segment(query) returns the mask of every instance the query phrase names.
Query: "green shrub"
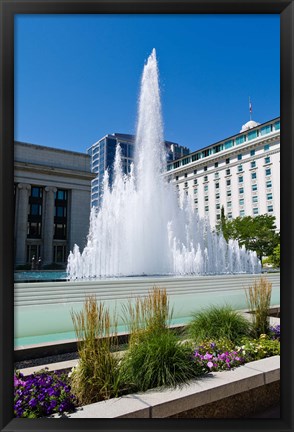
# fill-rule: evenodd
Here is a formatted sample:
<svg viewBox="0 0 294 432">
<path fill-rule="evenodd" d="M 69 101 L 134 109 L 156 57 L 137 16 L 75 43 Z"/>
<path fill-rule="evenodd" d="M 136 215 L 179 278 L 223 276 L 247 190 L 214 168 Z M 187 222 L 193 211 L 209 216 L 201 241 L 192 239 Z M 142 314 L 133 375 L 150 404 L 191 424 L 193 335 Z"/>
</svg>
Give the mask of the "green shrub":
<svg viewBox="0 0 294 432">
<path fill-rule="evenodd" d="M 245 358 L 247 362 L 257 360 L 276 355 L 280 355 L 280 343 L 278 339 L 273 340 L 268 335 L 263 334 L 257 339 L 243 338 L 240 345 L 237 349 Z"/>
<path fill-rule="evenodd" d="M 160 289 L 155 287 L 146 298 L 137 298 L 134 305 L 129 302 L 127 319 L 128 319 L 131 332 L 128 350 L 122 361 L 122 367 L 124 379 L 138 390 L 144 391 L 150 388 L 165 386 L 174 386 L 186 382 L 193 377 L 197 375 L 198 371 L 193 365 L 192 358 L 192 348 L 186 343 L 180 343 L 177 337 L 167 326 L 167 322 L 170 318 L 169 305 L 165 289 Z"/>
<path fill-rule="evenodd" d="M 269 331 L 269 312 L 271 297 L 272 287 L 272 283 L 268 281 L 267 277 L 261 277 L 259 281 L 255 281 L 253 285 L 249 287 L 248 291 L 245 291 L 248 305 L 250 311 L 252 315 L 252 323 L 254 332 L 257 337 L 262 334 L 267 334 Z"/>
<path fill-rule="evenodd" d="M 72 390 L 81 404 L 87 404 L 117 396 L 121 385 L 119 367 L 119 357 L 111 352 L 116 349 L 118 344 L 116 332 L 111 326 L 109 312 L 104 307 L 103 303 L 98 304 L 95 297 L 87 297 L 85 301 L 83 310 L 79 313 L 75 312 L 71 312 L 73 322 L 78 343 L 78 347 L 79 361 L 77 367 L 73 371 L 71 377 Z"/>
<path fill-rule="evenodd" d="M 145 391 L 152 388 L 164 386 L 174 386 L 186 382 L 197 375 L 197 371 L 193 365 L 192 360 L 192 351 L 190 345 L 183 343 L 179 343 L 177 337 L 170 330 L 166 329 L 159 332 L 143 332 L 134 338 L 122 362 L 125 381 L 129 382 L 134 388 L 140 391 Z"/>
<path fill-rule="evenodd" d="M 251 328 L 250 322 L 238 312 L 234 310 L 229 306 L 213 306 L 209 308 L 195 313 L 188 327 L 188 334 L 197 344 L 208 339 L 215 340 L 226 338 L 235 343 L 242 337 L 250 334 Z"/>
</svg>

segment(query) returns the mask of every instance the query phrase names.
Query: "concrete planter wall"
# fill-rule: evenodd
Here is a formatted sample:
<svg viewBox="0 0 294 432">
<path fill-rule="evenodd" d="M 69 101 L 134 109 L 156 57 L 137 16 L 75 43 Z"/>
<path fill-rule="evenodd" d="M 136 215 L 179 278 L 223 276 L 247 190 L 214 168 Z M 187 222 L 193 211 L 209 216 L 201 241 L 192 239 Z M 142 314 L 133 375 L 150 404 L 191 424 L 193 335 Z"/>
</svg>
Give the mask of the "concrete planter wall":
<svg viewBox="0 0 294 432">
<path fill-rule="evenodd" d="M 280 356 L 275 356 L 245 364 L 231 371 L 215 372 L 198 380 L 194 380 L 181 388 L 161 390 L 157 389 L 141 393 L 133 394 L 88 405 L 78 409 L 73 413 L 66 416 L 70 418 L 165 418 L 169 417 L 202 418 L 211 418 L 216 417 L 221 418 L 236 417 L 248 414 L 253 410 L 264 409 L 279 402 Z M 219 410 L 220 404 L 227 408 Z M 230 405 L 225 401 L 231 400 Z M 235 406 L 238 401 L 239 408 Z M 231 410 L 227 410 L 231 404 Z M 58 414 L 52 417 L 58 418 Z M 241 408 L 242 413 L 238 414 Z"/>
</svg>

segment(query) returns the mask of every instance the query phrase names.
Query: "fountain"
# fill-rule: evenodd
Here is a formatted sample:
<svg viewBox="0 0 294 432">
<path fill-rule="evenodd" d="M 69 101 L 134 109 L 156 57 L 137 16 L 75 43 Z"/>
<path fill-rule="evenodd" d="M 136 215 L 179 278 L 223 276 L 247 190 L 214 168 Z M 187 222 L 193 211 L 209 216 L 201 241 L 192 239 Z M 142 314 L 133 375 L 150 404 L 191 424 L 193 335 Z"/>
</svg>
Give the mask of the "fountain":
<svg viewBox="0 0 294 432">
<path fill-rule="evenodd" d="M 70 280 L 78 280 L 111 277 L 143 275 L 205 275 L 239 273 L 259 273 L 262 269 L 255 253 L 239 247 L 237 242 L 232 240 L 227 243 L 222 235 L 212 231 L 207 220 L 202 219 L 193 211 L 192 202 L 187 196 L 179 202 L 174 185 L 168 183 L 164 174 L 166 167 L 166 157 L 164 149 L 163 127 L 156 55 L 154 48 L 144 67 L 140 92 L 135 150 L 135 164 L 127 177 L 122 171 L 120 147 L 118 145 L 114 165 L 114 182 L 110 187 L 108 172 L 105 173 L 103 202 L 99 211 L 95 208 L 91 209 L 90 225 L 87 244 L 82 253 L 76 244 L 69 256 L 67 270 Z"/>
<path fill-rule="evenodd" d="M 100 210 L 92 209 L 87 244 L 82 254 L 76 244 L 68 259 L 68 281 L 15 283 L 15 346 L 47 342 L 54 343 L 59 340 L 75 339 L 70 311 L 78 311 L 82 308 L 86 293 L 96 295 L 98 300 L 104 302 L 111 312 L 115 310 L 119 317 L 120 331 L 125 331 L 122 317 L 125 303 L 139 296 L 145 296 L 154 285 L 166 288 L 173 311 L 173 323 L 186 324 L 194 312 L 210 305 L 229 304 L 236 309 L 246 309 L 245 288 L 250 286 L 261 269 L 256 254 L 239 247 L 237 242 L 231 241 L 227 244 L 223 236 L 212 231 L 207 221 L 200 218 L 194 212 L 188 197 L 179 200 L 173 184 L 168 183 L 164 174 L 166 165 L 163 143 L 163 131 L 156 54 L 154 49 L 145 66 L 142 79 L 137 130 L 135 163 L 129 176 L 123 175 L 121 167 L 121 151 L 118 145 L 115 161 L 113 182 L 110 186 L 108 172 L 104 178 L 104 197 Z M 280 304 L 279 274 L 267 275 L 273 284 L 272 305 Z"/>
</svg>

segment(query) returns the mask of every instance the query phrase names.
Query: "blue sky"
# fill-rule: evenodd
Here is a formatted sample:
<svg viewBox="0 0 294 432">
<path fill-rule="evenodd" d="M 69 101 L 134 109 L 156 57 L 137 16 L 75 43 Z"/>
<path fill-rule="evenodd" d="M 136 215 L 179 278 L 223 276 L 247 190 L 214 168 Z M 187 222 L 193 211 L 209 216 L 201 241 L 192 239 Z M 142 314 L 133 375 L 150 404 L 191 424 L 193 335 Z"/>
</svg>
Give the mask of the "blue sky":
<svg viewBox="0 0 294 432">
<path fill-rule="evenodd" d="M 144 64 L 152 49 L 156 47 L 159 66 L 165 139 L 187 146 L 193 151 L 228 137 L 240 131 L 242 125 L 249 120 L 248 99 L 250 95 L 253 109 L 252 118 L 261 123 L 280 115 L 280 15 L 37 15 L 18 15 L 15 21 L 15 140 L 70 150 L 84 152 L 89 146 L 108 133 L 135 133 L 140 80 Z"/>
</svg>

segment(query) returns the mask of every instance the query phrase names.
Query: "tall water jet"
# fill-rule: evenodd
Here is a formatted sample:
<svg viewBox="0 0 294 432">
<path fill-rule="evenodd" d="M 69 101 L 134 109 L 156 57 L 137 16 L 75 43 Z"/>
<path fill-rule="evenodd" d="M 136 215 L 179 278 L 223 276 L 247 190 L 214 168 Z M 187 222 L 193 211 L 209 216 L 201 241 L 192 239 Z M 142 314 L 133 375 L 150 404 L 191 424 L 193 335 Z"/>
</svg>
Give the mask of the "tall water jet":
<svg viewBox="0 0 294 432">
<path fill-rule="evenodd" d="M 114 168 L 114 179 L 110 187 L 108 172 L 105 172 L 103 200 L 100 209 L 92 208 L 90 218 L 90 224 L 87 244 L 82 253 L 76 244 L 69 256 L 67 270 L 70 279 L 89 279 L 105 277 L 143 275 L 165 275 L 247 273 L 259 273 L 262 269 L 255 253 L 239 247 L 237 242 L 232 240 L 227 243 L 221 234 L 212 231 L 207 220 L 202 219 L 194 212 L 191 200 L 186 196 L 179 202 L 177 192 L 172 184 L 168 183 L 164 175 L 166 164 L 157 62 L 154 48 L 144 67 L 141 83 L 135 149 L 135 162 L 128 177 L 122 173 L 121 148 L 117 146 Z"/>
</svg>

